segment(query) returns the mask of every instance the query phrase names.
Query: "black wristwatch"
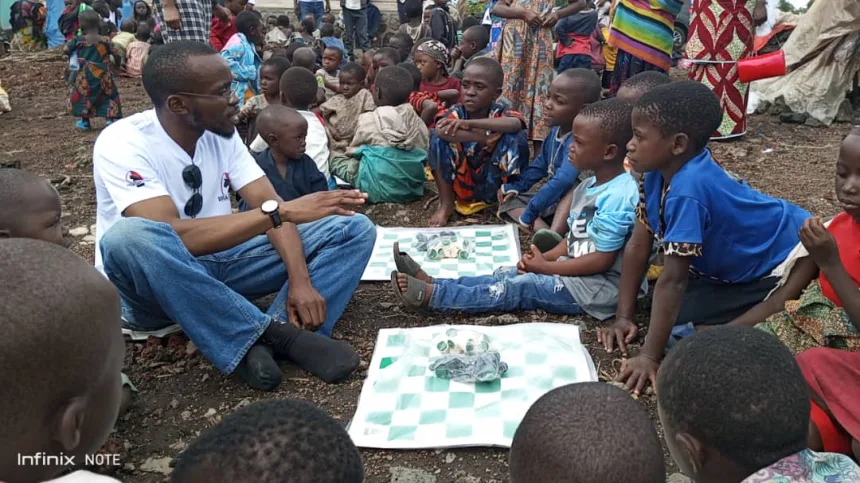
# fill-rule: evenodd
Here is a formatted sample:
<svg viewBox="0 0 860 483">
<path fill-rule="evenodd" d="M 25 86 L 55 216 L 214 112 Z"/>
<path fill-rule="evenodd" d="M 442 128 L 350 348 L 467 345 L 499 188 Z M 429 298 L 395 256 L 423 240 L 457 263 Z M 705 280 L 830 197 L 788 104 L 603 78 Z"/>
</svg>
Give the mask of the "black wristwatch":
<svg viewBox="0 0 860 483">
<path fill-rule="evenodd" d="M 274 228 L 280 228 L 282 224 L 278 209 L 280 204 L 275 200 L 267 200 L 261 205 L 261 209 L 263 213 L 269 216 L 272 222 Z"/>
</svg>

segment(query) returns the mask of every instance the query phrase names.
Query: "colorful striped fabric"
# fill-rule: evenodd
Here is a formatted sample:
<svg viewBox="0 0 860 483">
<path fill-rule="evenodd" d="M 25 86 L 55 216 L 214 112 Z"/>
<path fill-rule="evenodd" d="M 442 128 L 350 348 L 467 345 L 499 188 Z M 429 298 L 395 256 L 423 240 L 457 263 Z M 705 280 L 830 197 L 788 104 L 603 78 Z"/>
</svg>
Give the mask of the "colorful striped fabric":
<svg viewBox="0 0 860 483">
<path fill-rule="evenodd" d="M 673 35 L 675 19 L 684 3 L 680 0 L 619 0 L 612 21 L 608 43 L 644 61 L 667 71 L 671 66 L 671 58 L 673 47 Z"/>
</svg>

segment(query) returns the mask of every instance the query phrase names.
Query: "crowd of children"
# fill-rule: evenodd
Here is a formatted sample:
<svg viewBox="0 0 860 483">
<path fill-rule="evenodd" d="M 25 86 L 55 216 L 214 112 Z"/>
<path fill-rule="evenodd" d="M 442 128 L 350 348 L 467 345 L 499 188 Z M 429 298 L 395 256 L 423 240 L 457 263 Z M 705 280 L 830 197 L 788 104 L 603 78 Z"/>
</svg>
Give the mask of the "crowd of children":
<svg viewBox="0 0 860 483">
<path fill-rule="evenodd" d="M 234 77 L 222 96 L 239 109 L 236 121 L 255 160 L 285 202 L 350 184 L 374 203 L 407 203 L 421 198 L 428 178 L 435 183 L 439 205 L 425 225 L 444 227 L 455 213 L 467 216 L 494 206 L 499 217 L 536 232 L 521 260 L 490 275 L 453 280 L 433 278 L 395 243 L 391 291 L 406 309 L 471 313 L 522 310 L 589 316 L 607 323 L 596 330 L 599 344 L 624 358 L 616 382 L 635 396 L 654 386 L 666 445 L 680 470 L 696 482 L 860 482 L 860 294 L 860 256 L 860 128 L 843 140 L 835 172 L 836 196 L 845 211 L 826 223 L 790 202 L 765 195 L 730 174 L 713 157 L 707 143 L 723 116 L 718 98 L 704 85 L 646 71 L 628 78 L 606 100 L 600 76 L 592 68 L 592 46 L 602 17 L 591 1 L 579 0 L 555 11 L 545 0 L 502 0 L 490 9 L 504 23 L 502 40 L 494 47 L 486 25 L 464 28 L 461 36 L 444 0 L 424 8 L 419 0 L 404 0 L 404 23 L 387 45 L 351 60 L 332 14 L 304 16 L 294 32 L 287 15 L 266 21 L 243 0 L 227 0 L 213 9 L 210 39 Z M 41 481 L 57 476 L 64 468 L 16 466 L 13 454 L 45 452 L 83 455 L 97 450 L 131 395 L 123 379 L 117 291 L 92 269 L 62 248 L 59 198 L 52 186 L 25 172 L 0 170 L 0 240 L 0 265 L 0 290 L 16 303 L 0 309 L 0 327 L 6 329 L 0 359 L 6 433 L 0 436 L 0 481 Z M 547 393 L 530 408 L 515 435 L 510 454 L 511 481 L 664 482 L 666 472 L 660 440 L 645 410 L 621 389 L 601 382 L 565 386 Z M 294 401 L 271 401 L 244 407 L 201 435 L 178 459 L 172 481 L 364 481 L 361 457 L 343 428 L 317 407 Z M 103 116 L 109 124 L 123 116 L 112 71 L 140 78 L 150 50 L 158 45 L 149 5 L 136 1 L 132 18 L 120 20 L 113 2 L 69 0 L 61 22 L 70 59 L 70 109 L 82 130 L 92 129 L 90 119 Z M 628 353 L 641 328 L 633 321 L 637 303 L 648 291 L 646 272 L 659 256 L 662 270 L 654 285 L 647 337 L 636 355 Z M 47 378 L 37 391 L 15 374 L 35 367 Z"/>
</svg>

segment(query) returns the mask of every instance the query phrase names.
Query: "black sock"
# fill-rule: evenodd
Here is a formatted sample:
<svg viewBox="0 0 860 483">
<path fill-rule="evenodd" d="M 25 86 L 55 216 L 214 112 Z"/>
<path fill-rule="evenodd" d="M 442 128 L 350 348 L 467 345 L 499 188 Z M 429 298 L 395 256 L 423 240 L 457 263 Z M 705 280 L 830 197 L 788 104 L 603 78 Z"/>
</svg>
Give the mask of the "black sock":
<svg viewBox="0 0 860 483">
<path fill-rule="evenodd" d="M 263 334 L 261 341 L 273 348 L 275 356 L 284 358 L 294 363 L 304 370 L 322 379 L 329 384 L 346 378 L 355 370 L 359 363 L 360 359 L 357 353 L 345 342 L 331 339 L 306 330 L 300 329 L 288 323 L 280 323 L 274 320 Z"/>
<path fill-rule="evenodd" d="M 277 363 L 273 358 L 272 349 L 260 344 L 256 344 L 248 351 L 246 355 L 237 367 L 236 372 L 242 380 L 246 382 L 252 388 L 265 391 L 269 391 L 275 389 L 281 382 L 282 373 Z"/>
</svg>

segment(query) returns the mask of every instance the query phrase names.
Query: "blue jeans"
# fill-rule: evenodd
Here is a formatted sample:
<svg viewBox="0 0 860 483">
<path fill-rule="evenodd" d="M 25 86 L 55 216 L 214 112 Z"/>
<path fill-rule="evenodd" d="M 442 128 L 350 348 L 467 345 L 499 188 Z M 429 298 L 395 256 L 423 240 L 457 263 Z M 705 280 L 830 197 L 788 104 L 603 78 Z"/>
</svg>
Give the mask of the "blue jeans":
<svg viewBox="0 0 860 483">
<path fill-rule="evenodd" d="M 176 322 L 211 363 L 223 373 L 231 373 L 273 321 L 287 322 L 286 305 L 289 284 L 283 261 L 265 235 L 255 237 L 231 249 L 194 258 L 170 225 L 139 218 L 127 218 L 119 221 L 105 233 L 100 243 L 105 273 L 121 294 L 123 315 L 129 327 L 138 330 L 154 330 Z M 356 288 L 371 254 L 376 234 L 374 224 L 362 214 L 350 217 L 334 216 L 298 226 L 312 284 L 326 301 L 326 318 L 318 333 L 329 336 Z M 268 311 L 264 313 L 247 299 L 278 293 Z"/>
<path fill-rule="evenodd" d="M 314 14 L 315 22 L 316 29 L 319 29 L 321 24 L 321 18 L 325 13 L 325 3 L 322 1 L 298 1 L 298 14 L 300 22 L 307 14 Z"/>
<path fill-rule="evenodd" d="M 367 13 L 366 8 L 355 10 L 343 8 L 342 13 L 345 28 L 344 37 L 345 50 L 350 54 L 354 55 L 354 47 L 357 42 L 359 48 L 363 50 L 368 50 L 370 46 L 367 29 Z"/>
<path fill-rule="evenodd" d="M 557 70 L 557 74 L 560 74 L 569 69 L 578 68 L 591 69 L 592 63 L 592 56 L 581 54 L 568 54 L 563 56 L 559 60 Z"/>
<path fill-rule="evenodd" d="M 504 267 L 496 270 L 493 275 L 468 277 L 456 279 L 436 279 L 428 308 L 438 311 L 459 311 L 477 313 L 496 311 L 530 310 L 540 309 L 552 313 L 574 315 L 584 314 L 583 310 L 566 288 L 560 276 L 529 273 L 518 275 L 516 267 Z"/>
</svg>

